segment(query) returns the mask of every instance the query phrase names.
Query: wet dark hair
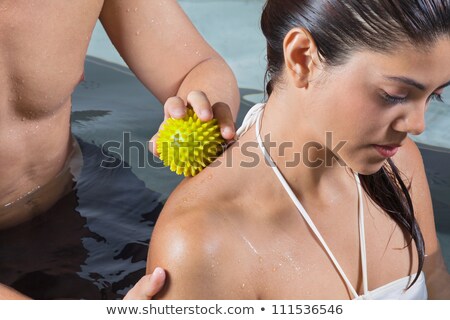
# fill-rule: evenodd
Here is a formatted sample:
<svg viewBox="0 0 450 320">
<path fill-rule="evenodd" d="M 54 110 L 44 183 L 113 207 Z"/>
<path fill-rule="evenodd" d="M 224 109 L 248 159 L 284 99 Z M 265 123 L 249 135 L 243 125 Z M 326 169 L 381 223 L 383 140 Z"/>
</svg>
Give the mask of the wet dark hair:
<svg viewBox="0 0 450 320">
<path fill-rule="evenodd" d="M 450 37 L 450 0 L 268 0 L 264 7 L 261 20 L 261 27 L 267 41 L 267 57 L 266 86 L 267 94 L 270 95 L 279 79 L 284 66 L 283 40 L 289 31 L 297 27 L 306 28 L 316 43 L 319 55 L 325 66 L 338 66 L 344 64 L 354 52 L 365 50 L 380 52 L 390 52 L 406 44 L 411 44 L 419 50 L 425 51 L 443 36 Z M 414 239 L 420 260 L 417 275 L 408 288 L 416 282 L 423 267 L 425 251 L 425 245 L 421 232 L 414 215 L 414 210 L 408 188 L 402 178 L 401 174 L 390 158 L 380 171 L 372 175 L 360 175 L 361 181 L 365 191 L 375 203 L 387 213 L 400 227 L 409 240 L 408 247 Z"/>
</svg>

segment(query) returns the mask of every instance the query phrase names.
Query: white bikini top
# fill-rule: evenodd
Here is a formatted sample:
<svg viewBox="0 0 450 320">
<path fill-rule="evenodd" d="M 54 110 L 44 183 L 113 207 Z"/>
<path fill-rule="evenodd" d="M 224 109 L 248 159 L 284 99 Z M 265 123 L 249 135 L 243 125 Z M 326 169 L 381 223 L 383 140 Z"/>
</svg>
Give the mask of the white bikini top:
<svg viewBox="0 0 450 320">
<path fill-rule="evenodd" d="M 373 290 L 369 291 L 368 286 L 366 251 L 364 225 L 364 210 L 361 183 L 358 174 L 354 173 L 358 194 L 359 232 L 360 238 L 361 258 L 364 294 L 359 295 L 349 280 L 308 214 L 294 193 L 267 151 L 260 136 L 260 127 L 265 104 L 258 104 L 251 108 L 244 119 L 242 126 L 237 131 L 237 139 L 249 130 L 252 125 L 256 123 L 256 136 L 260 149 L 284 188 L 296 206 L 298 210 L 317 238 L 330 258 L 355 299 L 362 299 L 391 300 L 397 299 L 406 300 L 422 300 L 427 299 L 427 292 L 424 273 L 422 271 L 417 280 L 412 287 L 406 290 L 410 282 L 415 278 L 416 274 L 411 275 L 394 281 Z"/>
</svg>

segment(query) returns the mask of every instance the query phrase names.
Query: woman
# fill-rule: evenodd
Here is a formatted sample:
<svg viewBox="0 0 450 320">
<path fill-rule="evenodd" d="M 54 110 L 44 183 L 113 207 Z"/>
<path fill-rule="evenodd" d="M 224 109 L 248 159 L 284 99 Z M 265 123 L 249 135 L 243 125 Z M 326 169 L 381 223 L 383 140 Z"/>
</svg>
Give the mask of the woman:
<svg viewBox="0 0 450 320">
<path fill-rule="evenodd" d="M 424 114 L 430 99 L 439 98 L 450 79 L 450 0 L 357 1 L 345 0 L 300 1 L 268 0 L 262 15 L 262 29 L 267 40 L 268 74 L 268 102 L 254 107 L 247 119 L 239 140 L 218 161 L 195 178 L 184 182 L 170 197 L 153 233 L 149 254 L 148 271 L 157 265 L 167 270 L 167 282 L 160 298 L 227 299 L 417 299 L 449 297 L 450 279 L 436 238 L 431 201 L 420 153 L 407 134 L 420 134 L 424 129 Z"/>
</svg>

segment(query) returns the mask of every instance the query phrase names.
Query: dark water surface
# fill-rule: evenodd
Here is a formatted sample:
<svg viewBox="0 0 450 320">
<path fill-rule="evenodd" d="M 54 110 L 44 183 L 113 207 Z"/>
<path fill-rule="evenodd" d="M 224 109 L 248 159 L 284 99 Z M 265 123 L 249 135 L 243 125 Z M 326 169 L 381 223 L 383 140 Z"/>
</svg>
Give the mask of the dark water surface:
<svg viewBox="0 0 450 320">
<path fill-rule="evenodd" d="M 84 165 L 81 174 L 72 191 L 58 202 L 52 209 L 28 222 L 7 230 L 0 231 L 0 255 L 2 259 L 0 266 L 0 282 L 5 283 L 36 299 L 113 299 L 122 298 L 132 285 L 144 275 L 150 233 L 161 209 L 160 194 L 147 189 L 142 181 L 135 176 L 130 169 L 119 166 L 115 168 L 100 168 L 100 162 L 106 158 L 98 146 L 78 140 L 83 154 Z M 119 162 L 109 164 L 115 167 Z"/>
</svg>

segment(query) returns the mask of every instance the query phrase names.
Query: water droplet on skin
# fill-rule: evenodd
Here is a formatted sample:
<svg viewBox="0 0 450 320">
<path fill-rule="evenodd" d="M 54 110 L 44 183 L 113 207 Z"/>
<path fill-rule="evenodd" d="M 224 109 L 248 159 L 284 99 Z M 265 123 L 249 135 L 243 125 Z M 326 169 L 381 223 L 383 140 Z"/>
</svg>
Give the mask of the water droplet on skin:
<svg viewBox="0 0 450 320">
<path fill-rule="evenodd" d="M 261 257 L 259 257 L 259 263 L 262 263 L 263 262 L 263 258 Z"/>
<path fill-rule="evenodd" d="M 128 13 L 131 11 L 130 8 L 127 8 L 126 11 Z"/>
<path fill-rule="evenodd" d="M 134 7 L 134 12 L 137 12 L 138 10 L 137 6 L 135 9 Z"/>
<path fill-rule="evenodd" d="M 25 117 L 23 117 L 22 116 L 21 121 L 25 121 Z"/>
<path fill-rule="evenodd" d="M 136 31 L 135 35 L 136 33 L 136 36 L 140 35 L 140 31 Z"/>
<path fill-rule="evenodd" d="M 245 288 L 245 284 L 244 282 L 241 286 L 242 289 Z"/>
<path fill-rule="evenodd" d="M 187 47 L 187 43 L 184 43 L 184 47 Z"/>
</svg>

